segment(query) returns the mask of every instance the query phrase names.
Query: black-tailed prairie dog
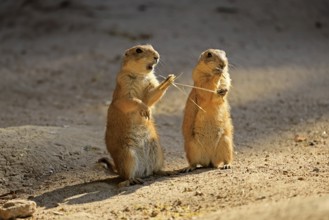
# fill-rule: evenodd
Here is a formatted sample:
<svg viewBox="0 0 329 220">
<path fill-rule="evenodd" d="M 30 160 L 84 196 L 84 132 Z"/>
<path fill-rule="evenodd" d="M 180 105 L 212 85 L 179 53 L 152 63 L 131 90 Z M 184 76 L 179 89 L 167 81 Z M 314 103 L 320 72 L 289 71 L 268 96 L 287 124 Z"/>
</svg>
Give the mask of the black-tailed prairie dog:
<svg viewBox="0 0 329 220">
<path fill-rule="evenodd" d="M 163 151 L 159 143 L 159 139 L 157 133 L 152 117 L 152 108 L 161 98 L 167 89 L 175 79 L 175 75 L 170 75 L 160 85 L 154 74 L 154 69 L 160 58 L 158 52 L 150 45 L 138 45 L 126 50 L 120 72 L 118 73 L 116 81 L 116 87 L 114 91 L 112 101 L 108 109 L 108 113 L 105 140 L 107 148 L 114 162 L 114 168 L 117 172 L 125 181 L 121 182 L 118 186 L 127 186 L 131 184 L 141 183 L 143 182 L 140 178 L 148 176 L 156 173 L 160 173 L 164 163 L 164 158 Z M 103 158 L 99 161 L 106 162 L 110 165 L 110 161 Z"/>
<path fill-rule="evenodd" d="M 198 62 L 192 74 L 195 87 L 201 87 L 199 88 L 193 88 L 186 103 L 183 122 L 184 147 L 186 152 L 186 156 L 190 166 L 183 171 L 187 172 L 193 170 L 199 165 L 204 167 L 229 168 L 233 158 L 233 128 L 230 113 L 230 108 L 227 97 L 231 84 L 231 80 L 228 71 L 228 61 L 224 51 L 216 49 L 208 49 L 201 54 Z"/>
</svg>

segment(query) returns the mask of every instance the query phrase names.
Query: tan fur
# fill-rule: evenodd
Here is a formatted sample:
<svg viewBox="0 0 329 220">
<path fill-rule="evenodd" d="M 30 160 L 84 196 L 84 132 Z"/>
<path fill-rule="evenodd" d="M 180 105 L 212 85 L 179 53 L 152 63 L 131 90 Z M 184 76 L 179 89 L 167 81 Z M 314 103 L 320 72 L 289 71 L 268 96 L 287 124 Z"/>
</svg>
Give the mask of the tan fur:
<svg viewBox="0 0 329 220">
<path fill-rule="evenodd" d="M 227 99 L 227 94 L 231 85 L 231 80 L 228 71 L 228 61 L 224 51 L 213 49 L 209 49 L 202 53 L 196 66 L 193 71 L 194 86 L 205 88 L 214 91 L 213 93 L 193 88 L 186 103 L 183 124 L 184 146 L 190 167 L 184 171 L 191 171 L 198 165 L 205 167 L 214 167 L 218 168 L 223 165 L 228 169 L 233 159 L 233 128 L 230 113 L 230 108 Z M 198 108 L 191 100 L 192 100 L 203 109 Z"/>
<path fill-rule="evenodd" d="M 105 139 L 107 148 L 113 159 L 117 172 L 125 181 L 119 185 L 124 186 L 143 182 L 139 178 L 145 177 L 161 171 L 164 161 L 163 151 L 159 143 L 159 140 L 152 116 L 152 108 L 161 98 L 175 77 L 171 75 L 163 82 L 160 85 L 154 74 L 153 70 L 160 57 L 157 51 L 155 51 L 151 45 L 138 45 L 127 50 L 124 59 L 121 69 L 117 76 L 117 82 L 112 101 L 108 109 L 108 115 Z"/>
</svg>

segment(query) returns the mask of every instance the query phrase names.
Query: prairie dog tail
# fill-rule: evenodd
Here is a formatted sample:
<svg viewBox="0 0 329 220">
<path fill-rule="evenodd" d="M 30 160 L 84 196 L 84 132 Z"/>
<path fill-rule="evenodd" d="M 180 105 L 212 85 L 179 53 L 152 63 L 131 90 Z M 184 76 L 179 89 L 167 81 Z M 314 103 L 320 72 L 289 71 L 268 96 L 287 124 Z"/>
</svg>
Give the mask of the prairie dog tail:
<svg viewBox="0 0 329 220">
<path fill-rule="evenodd" d="M 98 161 L 98 163 L 101 163 L 106 165 L 108 170 L 113 174 L 117 174 L 117 171 L 115 166 L 113 162 L 114 161 L 112 161 L 108 158 L 106 157 L 102 157 L 104 158 L 100 158 Z"/>
</svg>

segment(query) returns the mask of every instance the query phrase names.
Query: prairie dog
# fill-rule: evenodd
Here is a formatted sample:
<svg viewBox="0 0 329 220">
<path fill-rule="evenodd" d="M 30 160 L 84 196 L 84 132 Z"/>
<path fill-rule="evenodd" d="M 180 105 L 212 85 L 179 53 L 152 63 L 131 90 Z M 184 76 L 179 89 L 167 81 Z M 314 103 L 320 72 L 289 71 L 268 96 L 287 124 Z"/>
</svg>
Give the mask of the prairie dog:
<svg viewBox="0 0 329 220">
<path fill-rule="evenodd" d="M 149 176 L 155 173 L 160 173 L 164 163 L 164 157 L 152 116 L 152 108 L 161 98 L 167 89 L 175 79 L 175 75 L 170 75 L 160 85 L 154 74 L 154 69 L 160 58 L 159 53 L 150 45 L 138 45 L 126 50 L 120 72 L 118 73 L 116 81 L 116 87 L 114 91 L 112 101 L 108 109 L 107 124 L 106 129 L 105 140 L 107 148 L 114 162 L 115 168 L 113 167 L 124 181 L 119 184 L 119 186 L 129 186 L 129 185 L 144 182 L 139 178 Z M 107 162 L 104 158 L 100 162 Z M 107 164 L 111 166 L 111 164 L 108 160 Z"/>
<path fill-rule="evenodd" d="M 222 165 L 225 169 L 229 168 L 233 159 L 233 127 L 230 114 L 230 108 L 227 97 L 231 84 L 231 80 L 228 71 L 228 60 L 224 51 L 216 49 L 209 49 L 201 53 L 197 64 L 193 71 L 193 75 L 194 86 L 203 88 L 214 91 L 214 93 L 194 88 L 191 91 L 185 107 L 183 123 L 182 127 L 184 139 L 184 146 L 187 159 L 190 166 L 182 171 L 188 172 L 194 170 L 199 165 L 206 167 L 211 167 L 220 168 Z M 202 109 L 198 108 L 195 104 L 199 105 Z"/>
</svg>

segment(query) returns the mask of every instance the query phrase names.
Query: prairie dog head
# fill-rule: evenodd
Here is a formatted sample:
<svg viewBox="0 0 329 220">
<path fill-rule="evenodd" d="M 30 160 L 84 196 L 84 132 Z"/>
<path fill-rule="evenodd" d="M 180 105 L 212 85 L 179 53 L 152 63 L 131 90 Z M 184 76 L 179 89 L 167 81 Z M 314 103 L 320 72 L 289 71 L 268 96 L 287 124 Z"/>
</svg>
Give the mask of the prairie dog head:
<svg viewBox="0 0 329 220">
<path fill-rule="evenodd" d="M 217 49 L 208 49 L 201 53 L 200 57 L 199 58 L 198 63 L 193 74 L 193 79 L 196 80 L 196 79 L 201 76 L 195 76 L 195 74 L 200 73 L 204 74 L 204 76 L 208 76 L 210 77 L 216 75 L 221 75 L 227 72 L 228 70 L 228 59 L 227 59 L 225 51 Z"/>
<path fill-rule="evenodd" d="M 142 75 L 147 74 L 151 72 L 153 72 L 154 68 L 157 64 L 159 62 L 160 56 L 158 52 L 150 45 L 137 45 L 125 51 L 124 60 L 123 59 L 122 69 L 129 72 Z"/>
</svg>

